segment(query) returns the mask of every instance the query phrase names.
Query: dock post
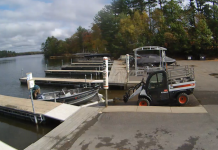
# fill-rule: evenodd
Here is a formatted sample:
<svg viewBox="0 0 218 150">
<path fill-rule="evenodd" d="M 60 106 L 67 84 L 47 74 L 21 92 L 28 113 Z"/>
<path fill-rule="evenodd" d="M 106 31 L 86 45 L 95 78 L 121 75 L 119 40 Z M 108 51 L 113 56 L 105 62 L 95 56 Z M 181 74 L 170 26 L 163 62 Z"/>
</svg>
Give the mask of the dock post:
<svg viewBox="0 0 218 150">
<path fill-rule="evenodd" d="M 129 80 L 129 54 L 126 54 L 126 63 L 127 77 L 127 84 Z"/>
<path fill-rule="evenodd" d="M 21 77 L 23 77 L 23 67 L 21 70 Z"/>
<path fill-rule="evenodd" d="M 103 57 L 103 69 L 104 67 L 103 72 L 103 87 L 105 90 L 105 97 L 106 95 L 105 102 L 105 107 L 109 106 L 108 105 L 108 96 L 107 98 L 108 94 L 108 91 L 107 91 L 109 87 L 108 82 L 108 58 L 107 57 Z"/>
<path fill-rule="evenodd" d="M 56 104 L 56 95 L 54 91 L 54 100 Z"/>
<path fill-rule="evenodd" d="M 86 73 L 85 75 L 85 85 L 87 89 L 86 78 Z"/>
<path fill-rule="evenodd" d="M 37 119 L 35 115 L 35 111 L 34 106 L 32 94 L 32 89 L 30 89 L 31 99 L 33 111 L 35 123 L 38 124 Z"/>
</svg>

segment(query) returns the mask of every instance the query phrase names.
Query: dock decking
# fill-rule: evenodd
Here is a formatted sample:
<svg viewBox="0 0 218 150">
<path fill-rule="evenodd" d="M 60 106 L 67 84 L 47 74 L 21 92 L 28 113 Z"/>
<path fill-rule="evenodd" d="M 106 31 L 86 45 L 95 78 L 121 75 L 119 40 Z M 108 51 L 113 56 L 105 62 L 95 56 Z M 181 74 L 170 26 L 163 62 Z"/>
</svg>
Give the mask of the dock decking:
<svg viewBox="0 0 218 150">
<path fill-rule="evenodd" d="M 94 70 L 45 70 L 45 74 L 48 75 L 55 75 L 53 74 L 58 75 L 63 75 L 61 74 L 65 75 L 78 74 L 93 74 L 93 75 L 97 73 L 98 74 L 103 72 L 104 71 Z"/>
<path fill-rule="evenodd" d="M 117 60 L 115 60 L 111 69 L 109 77 L 109 85 L 121 86 L 125 86 L 127 82 L 127 74 L 126 67 L 127 66 L 123 65 L 123 61 Z"/>
<path fill-rule="evenodd" d="M 84 62 L 82 63 L 71 63 L 71 65 L 99 65 L 97 66 L 102 65 L 103 65 L 103 62 L 97 62 L 93 63 L 89 62 Z M 108 65 L 112 65 L 114 63 L 108 62 Z"/>
<path fill-rule="evenodd" d="M 40 101 L 34 100 L 34 104 L 35 114 L 36 115 L 39 122 L 45 121 L 44 120 L 45 118 L 43 117 L 47 117 L 62 121 L 63 121 L 66 119 L 78 110 L 80 107 L 75 106 L 66 104 L 52 102 Z M 34 117 L 32 106 L 31 99 L 20 98 L 8 96 L 0 95 L 0 112 L 24 118 L 24 119 L 33 120 L 33 115 Z"/>
<path fill-rule="evenodd" d="M 79 69 L 80 70 L 94 70 L 92 69 L 96 70 L 100 70 L 99 71 L 103 69 L 103 65 L 86 65 L 82 64 L 84 65 L 64 65 L 60 68 L 63 70 L 75 70 Z M 107 66 L 110 68 L 111 68 L 112 65 Z"/>
<path fill-rule="evenodd" d="M 85 79 L 87 80 L 83 79 L 79 79 L 65 78 L 39 78 L 35 77 L 32 79 L 35 80 L 36 85 L 37 84 L 46 84 L 61 85 L 67 85 L 82 84 L 98 84 L 103 83 L 103 80 L 95 80 Z M 18 79 L 20 80 L 21 84 L 25 84 L 27 83 L 26 79 L 27 81 L 26 77 Z"/>
</svg>

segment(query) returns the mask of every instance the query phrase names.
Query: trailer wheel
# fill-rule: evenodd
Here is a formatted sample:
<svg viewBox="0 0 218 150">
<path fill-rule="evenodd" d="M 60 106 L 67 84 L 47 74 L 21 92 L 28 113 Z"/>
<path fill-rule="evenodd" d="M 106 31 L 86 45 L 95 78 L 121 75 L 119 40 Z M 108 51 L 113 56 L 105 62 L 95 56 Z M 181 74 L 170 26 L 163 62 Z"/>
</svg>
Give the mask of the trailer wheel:
<svg viewBox="0 0 218 150">
<path fill-rule="evenodd" d="M 140 98 L 138 101 L 138 106 L 150 106 L 150 102 L 145 98 Z"/>
<path fill-rule="evenodd" d="M 185 93 L 180 93 L 177 98 L 177 103 L 178 101 L 179 105 L 183 106 L 187 104 L 189 100 L 189 98 L 187 94 Z"/>
</svg>

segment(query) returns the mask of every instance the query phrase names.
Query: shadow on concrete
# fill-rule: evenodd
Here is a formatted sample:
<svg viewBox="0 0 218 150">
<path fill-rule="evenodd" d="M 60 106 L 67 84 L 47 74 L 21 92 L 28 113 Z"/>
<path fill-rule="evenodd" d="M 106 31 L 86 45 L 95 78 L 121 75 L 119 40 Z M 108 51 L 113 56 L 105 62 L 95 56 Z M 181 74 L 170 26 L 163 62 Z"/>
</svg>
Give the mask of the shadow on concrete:
<svg viewBox="0 0 218 150">
<path fill-rule="evenodd" d="M 125 104 L 122 100 L 118 100 L 118 99 L 112 102 L 109 102 L 108 105 L 111 106 L 127 106 L 132 105 L 136 106 L 137 104 L 137 100 L 136 98 L 132 100 L 131 100 L 126 103 Z M 187 105 L 184 106 L 186 107 L 195 107 L 200 105 L 199 101 L 197 100 L 193 94 L 191 95 L 189 95 L 189 101 Z M 178 106 L 176 103 L 172 103 L 168 105 L 163 105 L 166 106 L 175 106 L 179 107 Z M 182 105 L 181 107 L 183 107 Z"/>
<path fill-rule="evenodd" d="M 214 91 L 203 92 L 201 91 L 195 91 L 194 94 L 196 98 L 197 98 L 200 103 L 200 104 L 205 105 L 218 105 L 218 92 Z"/>
</svg>

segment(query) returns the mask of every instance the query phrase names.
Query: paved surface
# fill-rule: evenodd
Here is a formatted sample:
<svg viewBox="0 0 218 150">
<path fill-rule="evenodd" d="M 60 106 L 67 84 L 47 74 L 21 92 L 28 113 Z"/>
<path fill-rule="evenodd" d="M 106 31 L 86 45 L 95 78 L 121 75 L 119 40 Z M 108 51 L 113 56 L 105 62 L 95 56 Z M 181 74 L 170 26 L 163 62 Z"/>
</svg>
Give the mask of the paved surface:
<svg viewBox="0 0 218 150">
<path fill-rule="evenodd" d="M 218 103 L 218 78 L 208 75 L 211 73 L 218 73 L 218 61 L 179 61 L 179 64 L 186 65 L 194 65 L 197 84 L 194 94 L 197 99 L 206 110 L 209 113 L 159 113 L 137 112 L 108 112 L 103 113 L 96 118 L 86 124 L 86 126 L 78 126 L 76 137 L 72 132 L 73 140 L 66 141 L 61 147 L 55 147 L 55 149 L 88 150 L 98 149 L 99 150 L 143 150 L 147 149 L 170 150 L 214 150 L 218 148 L 218 111 L 217 107 Z"/>
<path fill-rule="evenodd" d="M 179 61 L 179 64 L 186 65 L 194 65 L 197 84 L 194 94 L 196 97 L 207 111 L 208 113 L 199 114 L 193 113 L 186 114 L 158 113 L 136 113 L 130 112 L 108 113 L 104 113 L 99 117 L 97 122 L 82 134 L 69 149 L 77 149 L 90 150 L 94 149 L 109 150 L 111 149 L 126 150 L 163 149 L 168 150 L 189 150 L 194 149 L 198 150 L 209 149 L 218 149 L 218 111 L 217 107 L 218 103 L 218 78 L 208 75 L 211 73 L 218 73 L 218 61 Z"/>
<path fill-rule="evenodd" d="M 64 149 L 69 149 L 67 148 L 72 145 L 70 144 L 75 142 L 74 141 L 81 135 L 82 129 L 80 133 L 80 128 L 86 128 L 88 124 L 89 126 L 96 122 L 95 119 L 98 114 L 99 110 L 98 108 L 80 108 L 76 113 L 71 116 L 65 121 L 60 125 L 50 132 L 44 136 L 36 142 L 27 147 L 26 150 L 44 150 L 59 149 L 63 150 Z"/>
</svg>

